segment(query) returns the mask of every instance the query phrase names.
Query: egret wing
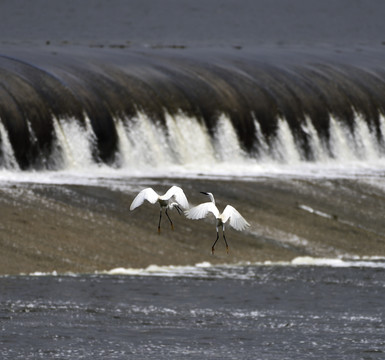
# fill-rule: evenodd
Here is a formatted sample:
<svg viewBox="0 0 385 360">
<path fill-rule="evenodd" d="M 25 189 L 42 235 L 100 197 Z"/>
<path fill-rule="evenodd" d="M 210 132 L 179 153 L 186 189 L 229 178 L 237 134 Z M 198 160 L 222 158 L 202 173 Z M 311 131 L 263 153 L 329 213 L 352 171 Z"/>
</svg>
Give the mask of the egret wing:
<svg viewBox="0 0 385 360">
<path fill-rule="evenodd" d="M 219 216 L 219 212 L 216 206 L 211 202 L 206 202 L 192 208 L 186 211 L 185 212 L 186 217 L 189 219 L 193 219 L 193 220 L 205 218 L 210 212 L 217 218 Z"/>
<path fill-rule="evenodd" d="M 180 187 L 176 186 L 172 186 L 161 198 L 164 200 L 170 200 L 173 196 L 175 200 L 182 208 L 187 209 L 189 208 L 189 204 L 184 192 Z"/>
<path fill-rule="evenodd" d="M 239 231 L 243 230 L 250 225 L 235 208 L 230 205 L 227 205 L 222 214 L 222 219 L 224 223 L 228 221 L 229 219 L 229 222 L 230 226 Z"/>
<path fill-rule="evenodd" d="M 130 210 L 133 210 L 143 204 L 144 201 L 146 200 L 153 204 L 157 202 L 159 197 L 159 195 L 151 188 L 147 188 L 141 191 L 140 191 L 138 195 L 134 198 L 133 202 L 131 203 Z"/>
</svg>

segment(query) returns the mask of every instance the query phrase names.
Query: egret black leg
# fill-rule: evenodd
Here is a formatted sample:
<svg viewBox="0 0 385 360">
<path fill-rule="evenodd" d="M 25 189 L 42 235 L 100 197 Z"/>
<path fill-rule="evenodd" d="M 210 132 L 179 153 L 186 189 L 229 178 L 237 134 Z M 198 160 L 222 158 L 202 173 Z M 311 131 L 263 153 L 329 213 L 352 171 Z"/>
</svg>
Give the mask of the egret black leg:
<svg viewBox="0 0 385 360">
<path fill-rule="evenodd" d="M 226 250 L 227 254 L 229 253 L 229 249 L 227 241 L 225 235 L 224 230 L 223 233 L 223 238 L 225 242 L 226 246 Z"/>
<path fill-rule="evenodd" d="M 181 215 L 183 211 L 182 210 L 178 205 L 173 206 L 175 207 L 179 214 L 180 215 Z"/>
<path fill-rule="evenodd" d="M 219 238 L 218 228 L 217 230 L 217 236 L 215 241 L 213 245 L 212 246 L 212 254 L 214 254 L 215 248 L 215 246 Z"/>
<path fill-rule="evenodd" d="M 171 229 L 174 230 L 174 226 L 172 221 L 169 215 L 168 216 L 167 208 L 165 212 L 169 220 L 171 225 Z"/>
<path fill-rule="evenodd" d="M 158 234 L 160 234 L 160 227 L 162 215 L 162 209 L 160 209 L 159 223 L 158 226 Z"/>
</svg>

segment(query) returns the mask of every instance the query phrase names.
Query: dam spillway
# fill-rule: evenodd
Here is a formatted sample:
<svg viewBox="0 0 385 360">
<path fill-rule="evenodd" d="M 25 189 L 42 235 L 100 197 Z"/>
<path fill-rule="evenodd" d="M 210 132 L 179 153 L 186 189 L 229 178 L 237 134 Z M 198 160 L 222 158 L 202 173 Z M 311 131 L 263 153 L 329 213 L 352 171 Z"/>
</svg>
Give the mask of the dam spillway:
<svg viewBox="0 0 385 360">
<path fill-rule="evenodd" d="M 383 161 L 385 153 L 385 120 L 384 116 L 385 94 L 385 51 L 370 48 L 363 51 L 274 47 L 261 47 L 250 50 L 224 49 L 80 49 L 50 51 L 43 49 L 3 51 L 0 56 L 0 168 L 8 170 L 59 170 L 100 165 L 134 172 L 143 169 L 169 168 L 175 165 L 183 167 L 208 168 L 220 162 L 224 167 L 242 163 L 244 167 L 269 163 L 294 165 L 300 163 L 314 164 L 327 162 L 344 163 L 348 161 Z"/>
</svg>

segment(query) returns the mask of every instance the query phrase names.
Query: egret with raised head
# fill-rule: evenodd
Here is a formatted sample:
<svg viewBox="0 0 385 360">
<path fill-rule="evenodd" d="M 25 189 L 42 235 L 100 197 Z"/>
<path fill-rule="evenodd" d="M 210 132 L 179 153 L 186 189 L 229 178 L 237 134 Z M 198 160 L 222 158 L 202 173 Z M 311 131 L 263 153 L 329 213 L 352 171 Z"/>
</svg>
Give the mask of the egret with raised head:
<svg viewBox="0 0 385 360">
<path fill-rule="evenodd" d="M 216 226 L 217 236 L 215 241 L 212 247 L 212 254 L 214 254 L 216 244 L 219 238 L 219 227 L 222 226 L 223 239 L 224 239 L 226 246 L 226 250 L 228 254 L 229 249 L 225 234 L 225 225 L 228 221 L 230 226 L 236 230 L 241 231 L 250 225 L 241 215 L 235 208 L 230 205 L 227 205 L 221 214 L 215 204 L 215 199 L 212 193 L 208 192 L 200 192 L 210 197 L 210 202 L 203 203 L 197 206 L 191 208 L 185 211 L 186 218 L 195 220 L 200 219 L 207 217 L 210 213 L 214 215 L 216 219 Z"/>
<path fill-rule="evenodd" d="M 164 195 L 159 195 L 151 188 L 147 188 L 139 192 L 139 193 L 134 199 L 130 207 L 131 211 L 143 204 L 145 200 L 146 200 L 152 204 L 159 203 L 160 207 L 160 213 L 158 227 L 158 232 L 160 235 L 160 228 L 163 208 L 169 220 L 171 225 L 171 229 L 174 230 L 174 226 L 172 221 L 168 213 L 169 208 L 171 211 L 174 207 L 180 215 L 184 210 L 189 208 L 189 204 L 187 199 L 183 191 L 180 187 L 176 186 L 172 186 Z"/>
</svg>

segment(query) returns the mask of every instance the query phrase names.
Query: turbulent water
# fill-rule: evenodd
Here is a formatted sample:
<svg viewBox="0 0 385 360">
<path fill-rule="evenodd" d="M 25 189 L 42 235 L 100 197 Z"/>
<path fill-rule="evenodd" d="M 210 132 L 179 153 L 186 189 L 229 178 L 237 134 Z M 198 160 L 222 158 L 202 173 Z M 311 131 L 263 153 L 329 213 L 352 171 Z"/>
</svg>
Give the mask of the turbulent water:
<svg viewBox="0 0 385 360">
<path fill-rule="evenodd" d="M 302 173 L 328 173 L 383 172 L 385 147 L 384 111 L 385 79 L 382 13 L 385 5 L 380 1 L 350 3 L 346 0 L 322 2 L 299 0 L 292 2 L 245 1 L 242 7 L 229 0 L 197 1 L 193 5 L 173 0 L 147 2 L 114 0 L 112 4 L 91 1 L 74 6 L 38 0 L 32 10 L 28 1 L 16 9 L 11 1 L 2 2 L 0 11 L 6 15 L 0 25 L 2 35 L 0 54 L 0 177 L 7 179 L 22 170 L 21 180 L 29 171 L 58 171 L 115 175 L 153 175 L 173 172 L 185 174 L 250 174 L 291 172 Z"/>
<path fill-rule="evenodd" d="M 382 59 L 385 55 L 384 51 L 368 49 L 361 53 L 346 50 L 339 53 L 326 49 L 288 49 L 262 47 L 252 51 L 222 50 L 135 50 L 125 49 L 120 52 L 109 50 L 63 51 L 54 54 L 44 51 L 13 51 L 0 57 L 2 101 L 0 105 L 0 166 L 3 172 L 26 170 L 98 172 L 102 168 L 104 174 L 118 172 L 130 176 L 159 173 L 256 175 L 269 172 L 302 171 L 341 169 L 352 172 L 362 169 L 383 170 L 385 150 L 385 119 L 383 115 L 385 83 Z"/>
<path fill-rule="evenodd" d="M 170 358 L 213 359 L 382 359 L 385 352 L 385 331 L 383 301 L 385 294 L 384 260 L 336 261 L 315 261 L 311 259 L 298 259 L 292 264 L 281 264 L 213 267 L 206 263 L 187 268 L 167 268 L 151 267 L 145 270 L 136 270 L 136 275 L 119 275 L 130 270 L 117 269 L 106 275 L 0 277 L 1 359 L 93 359 L 97 358 L 120 359 L 166 359 Z"/>
</svg>

